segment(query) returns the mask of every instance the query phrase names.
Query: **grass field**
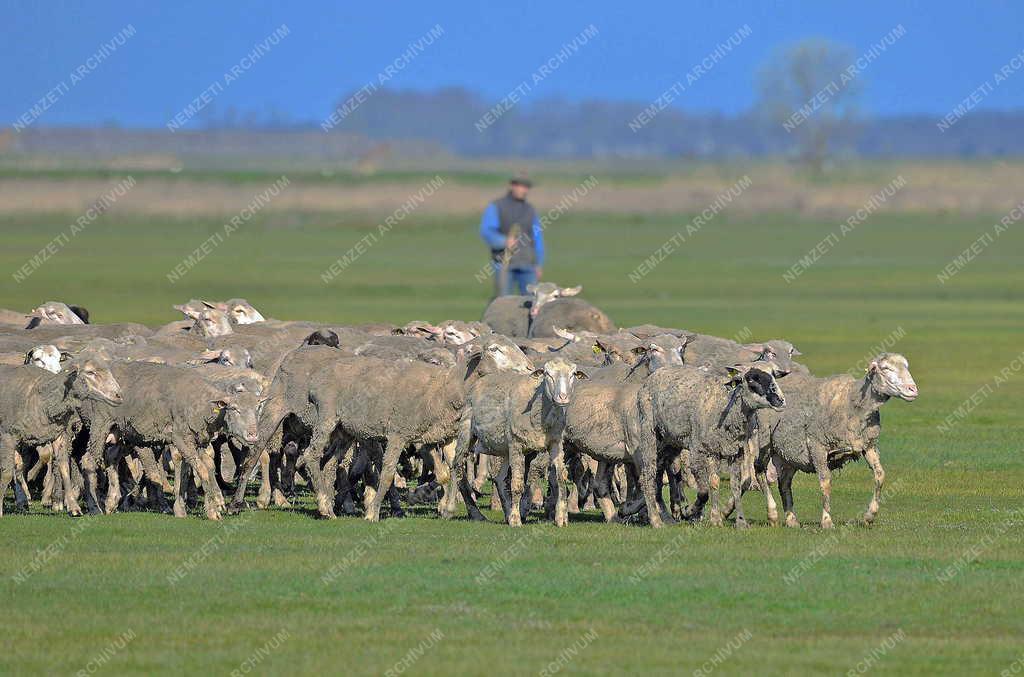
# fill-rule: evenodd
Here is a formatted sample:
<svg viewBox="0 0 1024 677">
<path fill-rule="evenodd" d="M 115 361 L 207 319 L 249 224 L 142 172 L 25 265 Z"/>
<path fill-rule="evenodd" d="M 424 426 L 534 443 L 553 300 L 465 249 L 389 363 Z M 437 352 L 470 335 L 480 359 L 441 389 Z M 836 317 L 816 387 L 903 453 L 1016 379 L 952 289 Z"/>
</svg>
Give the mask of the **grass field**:
<svg viewBox="0 0 1024 677">
<path fill-rule="evenodd" d="M 621 325 L 650 322 L 732 337 L 746 328 L 757 338 L 785 337 L 798 345 L 815 374 L 854 370 L 895 335 L 893 350 L 907 354 L 922 394 L 914 404 L 894 400 L 884 408 L 881 453 L 891 491 L 873 528 L 856 523 L 870 496 L 871 479 L 864 463 L 848 467 L 835 479 L 832 534 L 814 527 L 820 512 L 816 480 L 804 475 L 795 480 L 801 530 L 769 529 L 759 493 L 747 495 L 750 531 L 684 526 L 655 530 L 602 524 L 595 513 L 575 517 L 567 530 L 533 522 L 517 532 L 497 523 L 441 522 L 426 513 L 373 526 L 356 519 L 319 522 L 306 510 L 249 513 L 217 523 L 144 513 L 80 519 L 37 513 L 0 520 L 0 597 L 8 619 L 0 646 L 0 674 L 141 672 L 420 674 L 704 674 L 1000 674 L 1024 652 L 1024 460 L 1021 438 L 1024 235 L 1016 225 L 944 285 L 935 276 L 1001 216 L 877 214 L 846 236 L 792 283 L 782 275 L 840 223 L 779 214 L 735 218 L 726 210 L 636 284 L 627 275 L 690 219 L 567 214 L 549 228 L 547 279 L 578 285 Z M 341 214 L 257 215 L 173 285 L 166 274 L 218 229 L 224 219 L 176 221 L 118 216 L 116 209 L 96 221 L 19 284 L 10 276 L 77 216 L 0 216 L 0 306 L 25 309 L 50 298 L 86 305 L 96 321 L 132 320 L 156 325 L 176 318 L 169 305 L 195 297 L 247 297 L 268 316 L 358 322 L 479 317 L 490 289 L 473 278 L 485 258 L 471 220 L 410 216 L 326 285 L 319 275 L 384 218 Z"/>
</svg>

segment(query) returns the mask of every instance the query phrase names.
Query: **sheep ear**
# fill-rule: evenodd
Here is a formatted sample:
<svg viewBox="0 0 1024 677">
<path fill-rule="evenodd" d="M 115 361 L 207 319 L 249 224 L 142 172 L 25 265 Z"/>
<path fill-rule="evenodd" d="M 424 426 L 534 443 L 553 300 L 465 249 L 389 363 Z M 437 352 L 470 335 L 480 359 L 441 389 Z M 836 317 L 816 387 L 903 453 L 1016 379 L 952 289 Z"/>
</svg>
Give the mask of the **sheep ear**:
<svg viewBox="0 0 1024 677">
<path fill-rule="evenodd" d="M 649 348 L 644 346 L 637 346 L 632 349 L 631 352 L 636 355 L 645 355 L 649 352 Z M 653 346 L 650 348 L 653 349 Z"/>
<path fill-rule="evenodd" d="M 391 335 L 403 335 L 406 333 L 404 328 L 398 327 L 395 328 L 391 330 Z"/>
<path fill-rule="evenodd" d="M 188 307 L 183 305 L 175 305 L 174 308 L 175 309 L 182 313 L 187 317 L 194 320 L 198 319 L 199 313 Z"/>
<path fill-rule="evenodd" d="M 559 289 L 559 296 L 574 296 L 579 294 L 582 290 L 582 285 L 573 287 Z"/>
<path fill-rule="evenodd" d="M 727 366 L 726 371 L 728 375 L 727 385 L 740 381 L 743 374 L 745 374 L 748 368 L 744 365 L 736 364 L 738 365 Z"/>
<path fill-rule="evenodd" d="M 542 369 L 536 369 L 532 372 L 531 373 L 531 377 L 535 378 L 539 378 L 543 377 L 544 373 L 544 369 L 540 368 Z"/>
<path fill-rule="evenodd" d="M 608 353 L 608 347 L 603 343 L 599 340 L 595 340 L 593 348 L 594 352 L 597 353 L 603 352 Z"/>
<path fill-rule="evenodd" d="M 872 374 L 878 371 L 879 366 L 877 361 L 873 360 L 869 365 L 866 371 L 866 374 Z"/>
<path fill-rule="evenodd" d="M 802 352 L 798 350 L 795 346 L 793 346 L 790 353 L 790 356 L 801 356 Z"/>
<path fill-rule="evenodd" d="M 579 380 L 587 380 L 590 378 L 588 374 L 582 370 L 578 370 L 574 372 L 575 377 Z"/>
</svg>

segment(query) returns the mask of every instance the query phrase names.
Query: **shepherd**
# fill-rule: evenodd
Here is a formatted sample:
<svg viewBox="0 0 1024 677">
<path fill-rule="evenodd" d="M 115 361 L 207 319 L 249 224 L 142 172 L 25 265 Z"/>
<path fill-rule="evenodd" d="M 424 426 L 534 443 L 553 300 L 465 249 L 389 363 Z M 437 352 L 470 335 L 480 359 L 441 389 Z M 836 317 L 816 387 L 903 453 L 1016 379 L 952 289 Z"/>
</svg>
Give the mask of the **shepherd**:
<svg viewBox="0 0 1024 677">
<path fill-rule="evenodd" d="M 495 296 L 512 294 L 517 287 L 519 294 L 525 295 L 529 285 L 534 284 L 541 278 L 544 258 L 544 249 L 541 223 L 534 208 L 526 199 L 532 183 L 526 173 L 520 173 L 510 178 L 508 193 L 488 204 L 483 214 L 480 226 L 480 234 L 490 248 L 495 282 Z"/>
</svg>

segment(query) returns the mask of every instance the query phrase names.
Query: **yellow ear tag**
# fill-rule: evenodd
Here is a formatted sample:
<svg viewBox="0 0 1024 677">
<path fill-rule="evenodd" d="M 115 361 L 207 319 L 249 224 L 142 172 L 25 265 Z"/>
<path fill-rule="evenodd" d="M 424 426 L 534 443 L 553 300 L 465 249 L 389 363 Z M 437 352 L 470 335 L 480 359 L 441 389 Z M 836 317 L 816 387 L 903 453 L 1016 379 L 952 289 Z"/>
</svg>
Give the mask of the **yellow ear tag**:
<svg viewBox="0 0 1024 677">
<path fill-rule="evenodd" d="M 213 408 L 213 412 L 215 415 L 219 415 L 221 412 L 221 408 L 216 406 Z"/>
<path fill-rule="evenodd" d="M 593 352 L 596 354 L 600 354 L 602 351 L 600 347 L 596 344 L 593 347 Z"/>
</svg>

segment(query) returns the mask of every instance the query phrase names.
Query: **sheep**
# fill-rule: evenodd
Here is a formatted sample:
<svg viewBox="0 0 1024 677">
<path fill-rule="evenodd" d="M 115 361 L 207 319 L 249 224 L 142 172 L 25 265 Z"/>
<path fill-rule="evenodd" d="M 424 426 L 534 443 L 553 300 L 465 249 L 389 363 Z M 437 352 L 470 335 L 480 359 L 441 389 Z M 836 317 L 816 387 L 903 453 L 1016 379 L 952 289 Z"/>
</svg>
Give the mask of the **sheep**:
<svg viewBox="0 0 1024 677">
<path fill-rule="evenodd" d="M 530 311 L 533 301 L 533 295 L 514 296 L 499 296 L 492 300 L 483 313 L 482 321 L 495 333 L 511 337 L 528 337 L 530 322 Z"/>
<path fill-rule="evenodd" d="M 880 461 L 877 443 L 881 428 L 879 408 L 893 396 L 909 402 L 918 398 L 918 390 L 905 356 L 895 353 L 881 353 L 871 362 L 864 377 L 858 379 L 846 374 L 821 378 L 800 374 L 789 375 L 785 380 L 788 403 L 784 412 L 764 411 L 761 415 L 760 456 L 756 468 L 758 481 L 767 498 L 769 522 L 776 524 L 779 516 L 763 470 L 769 456 L 776 468 L 786 527 L 799 527 L 793 508 L 792 479 L 797 470 L 817 474 L 823 500 L 823 510 L 820 523 L 822 528 L 833 527 L 830 511 L 831 471 L 863 456 L 874 474 L 874 492 L 862 520 L 870 525 L 877 515 L 885 473 Z"/>
<path fill-rule="evenodd" d="M 68 354 L 61 351 L 55 346 L 50 344 L 36 346 L 27 352 L 24 358 L 24 364 L 38 367 L 55 374 L 61 372 L 61 362 L 69 357 Z"/>
<path fill-rule="evenodd" d="M 93 459 L 101 458 L 108 432 L 114 429 L 121 444 L 128 447 L 156 447 L 172 445 L 199 479 L 204 491 L 204 508 L 208 519 L 219 520 L 222 498 L 213 474 L 214 470 L 201 455 L 205 452 L 212 456 L 211 441 L 220 434 L 226 434 L 243 446 L 252 445 L 257 441 L 257 412 L 260 395 L 250 392 L 228 393 L 208 381 L 194 369 L 141 362 L 113 363 L 111 367 L 125 383 L 125 404 L 117 409 L 96 405 L 83 409 L 82 418 L 90 427 L 88 455 Z M 179 470 L 175 483 L 174 515 L 185 517 L 182 474 Z"/>
<path fill-rule="evenodd" d="M 765 342 L 742 344 L 724 338 L 701 334 L 692 334 L 687 339 L 683 353 L 684 363 L 713 369 L 721 375 L 725 374 L 728 367 L 733 364 L 749 362 L 760 359 L 773 362 L 786 373 L 799 372 L 808 373 L 807 368 L 791 359 L 802 354 L 790 342 L 778 339 Z"/>
<path fill-rule="evenodd" d="M 68 460 L 69 430 L 86 400 L 99 400 L 118 406 L 123 399 L 120 386 L 107 365 L 95 360 L 86 359 L 71 363 L 65 373 L 56 374 L 28 365 L 17 367 L 0 367 L 0 516 L 2 516 L 2 499 L 14 475 L 16 453 L 21 446 L 38 446 L 53 443 L 58 467 L 64 482 L 66 507 L 72 515 L 81 515 L 81 510 L 73 494 L 66 489 L 72 485 Z"/>
<path fill-rule="evenodd" d="M 736 527 L 748 527 L 742 511 L 741 497 L 752 477 L 756 442 L 757 411 L 761 409 L 781 410 L 785 405 L 785 398 L 775 379 L 775 364 L 755 362 L 730 366 L 726 378 L 686 365 L 657 370 L 643 384 L 642 398 L 650 403 L 657 440 L 661 448 L 688 449 L 698 483 L 698 497 L 685 516 L 690 519 L 700 516 L 710 493 L 712 525 L 721 525 L 723 521 L 718 499 L 718 464 L 721 459 L 729 462 L 732 497 L 736 507 Z"/>
<path fill-rule="evenodd" d="M 568 408 L 563 443 L 565 453 L 572 455 L 585 454 L 606 465 L 628 461 L 639 476 L 640 487 L 647 507 L 651 526 L 656 528 L 664 525 L 658 511 L 654 485 L 657 467 L 657 446 L 649 400 L 641 399 L 642 382 L 608 382 L 595 380 L 579 385 L 575 398 Z M 595 494 L 607 521 L 615 520 L 615 512 L 606 483 L 607 473 L 599 472 Z"/>
<path fill-rule="evenodd" d="M 22 329 L 27 325 L 32 318 L 27 314 L 12 310 L 0 308 L 0 326 Z"/>
<path fill-rule="evenodd" d="M 465 397 L 463 378 L 465 362 L 446 369 L 417 362 L 394 362 L 365 357 L 339 357 L 337 349 L 320 346 L 303 346 L 286 355 L 275 375 L 268 392 L 268 400 L 260 416 L 260 450 L 280 448 L 285 418 L 292 418 L 311 435 L 305 455 L 306 465 L 316 490 L 319 514 L 327 518 L 334 518 L 333 503 L 321 464 L 333 467 L 332 454 L 324 455 L 333 436 L 347 449 L 353 441 L 386 442 L 378 486 L 367 507 L 365 518 L 369 521 L 378 521 L 381 502 L 391 487 L 400 455 L 409 444 L 441 445 L 453 440 Z M 236 492 L 234 505 L 240 506 L 242 497 Z"/>
<path fill-rule="evenodd" d="M 266 320 L 260 312 L 245 299 L 237 298 L 221 302 L 217 302 L 211 303 L 212 307 L 227 314 L 230 322 L 234 325 L 245 325 L 265 322 Z"/>
<path fill-rule="evenodd" d="M 61 302 L 49 301 L 32 310 L 30 316 L 39 318 L 42 324 L 79 325 L 87 324 L 69 306 Z"/>
<path fill-rule="evenodd" d="M 453 476 L 449 490 L 453 496 L 456 486 L 463 495 L 471 519 L 482 519 L 465 478 L 466 457 L 477 441 L 485 454 L 507 457 L 511 470 L 511 503 L 507 518 L 510 526 L 521 526 L 519 505 L 523 494 L 526 456 L 528 452 L 549 452 L 555 478 L 551 486 L 556 506 L 555 522 L 559 527 L 567 524 L 567 503 L 561 485 L 565 472 L 561 449 L 561 441 L 565 423 L 565 409 L 571 401 L 576 380 L 588 378 L 575 364 L 560 360 L 552 360 L 528 376 L 511 372 L 494 373 L 478 380 L 470 390 L 460 424 Z"/>
<path fill-rule="evenodd" d="M 530 310 L 531 319 L 529 333 L 530 337 L 554 336 L 554 327 L 561 327 L 571 331 L 586 330 L 607 335 L 616 331 L 616 326 L 604 312 L 582 299 L 568 298 L 580 292 L 582 287 L 568 288 L 560 288 L 551 283 L 540 283 L 534 286 L 534 300 Z"/>
<path fill-rule="evenodd" d="M 485 335 L 488 335 L 493 333 L 490 327 L 481 322 L 467 322 L 455 320 L 449 320 L 441 323 L 442 331 L 441 337 L 445 345 L 455 347 L 461 346 Z"/>
</svg>

